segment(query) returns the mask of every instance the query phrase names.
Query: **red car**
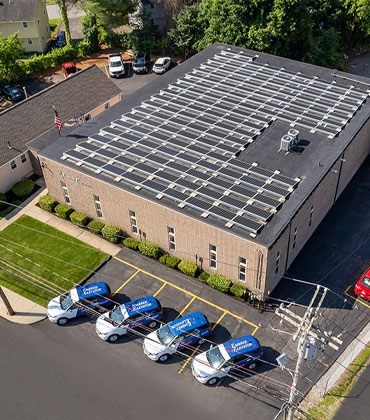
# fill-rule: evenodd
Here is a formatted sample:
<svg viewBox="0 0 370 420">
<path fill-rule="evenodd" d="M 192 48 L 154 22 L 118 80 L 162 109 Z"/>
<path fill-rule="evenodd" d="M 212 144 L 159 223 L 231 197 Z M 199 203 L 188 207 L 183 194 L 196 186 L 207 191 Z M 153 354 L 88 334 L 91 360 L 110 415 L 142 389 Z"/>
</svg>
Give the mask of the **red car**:
<svg viewBox="0 0 370 420">
<path fill-rule="evenodd" d="M 369 267 L 357 282 L 354 291 L 356 294 L 366 300 L 370 300 L 370 267 Z"/>
<path fill-rule="evenodd" d="M 77 69 L 74 63 L 72 62 L 66 62 L 61 65 L 65 78 L 66 78 L 71 75 L 71 74 L 76 73 Z"/>
</svg>

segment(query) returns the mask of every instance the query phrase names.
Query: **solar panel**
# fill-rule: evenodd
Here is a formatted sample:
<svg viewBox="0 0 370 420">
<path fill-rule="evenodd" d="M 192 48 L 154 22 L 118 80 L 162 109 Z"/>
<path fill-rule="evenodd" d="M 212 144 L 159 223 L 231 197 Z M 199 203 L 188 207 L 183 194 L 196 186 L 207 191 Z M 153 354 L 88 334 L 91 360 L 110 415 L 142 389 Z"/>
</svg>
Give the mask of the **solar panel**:
<svg viewBox="0 0 370 420">
<path fill-rule="evenodd" d="M 167 195 L 168 195 L 181 201 L 187 200 L 185 199 L 188 198 L 188 195 L 179 191 L 178 191 L 174 189 L 169 188 L 164 191 L 163 192 Z"/>
<path fill-rule="evenodd" d="M 247 204 L 243 209 L 244 210 L 247 212 L 252 214 L 253 215 L 263 219 L 264 220 L 268 220 L 271 216 L 272 218 L 272 213 L 269 212 L 265 210 L 261 209 L 256 206 L 251 205 Z"/>
<path fill-rule="evenodd" d="M 178 184 L 189 189 L 193 190 L 196 185 L 194 182 L 191 182 L 183 178 L 178 178 L 176 182 Z"/>
<path fill-rule="evenodd" d="M 114 166 L 110 164 L 109 164 L 102 166 L 102 170 L 104 170 L 118 176 L 122 174 L 124 171 L 124 169 Z"/>
<path fill-rule="evenodd" d="M 212 205 L 211 203 L 208 203 L 202 199 L 197 198 L 193 197 L 189 197 L 186 202 L 202 209 L 205 210 L 209 209 Z"/>
<path fill-rule="evenodd" d="M 76 160 L 82 160 L 86 158 L 86 157 L 87 156 L 82 153 L 75 150 L 69 150 L 63 153 L 65 154 L 63 155 L 74 158 Z"/>
<path fill-rule="evenodd" d="M 97 167 L 101 167 L 104 166 L 105 162 L 103 162 L 95 158 L 91 157 L 86 157 L 88 158 L 84 159 L 84 163 L 88 163 L 89 164 Z"/>
<path fill-rule="evenodd" d="M 161 184 L 160 184 L 151 180 L 147 180 L 142 183 L 143 185 L 148 187 L 159 192 L 163 192 L 168 187 Z"/>
<path fill-rule="evenodd" d="M 240 200 L 230 196 L 223 195 L 220 199 L 219 197 L 219 201 L 224 202 L 239 209 L 243 208 L 244 204 L 245 206 L 245 201 Z"/>
<path fill-rule="evenodd" d="M 207 210 L 210 211 L 208 212 L 218 215 L 216 216 L 220 216 L 228 220 L 232 220 L 236 215 L 235 213 L 231 212 L 231 211 L 218 206 L 214 206 Z"/>
<path fill-rule="evenodd" d="M 135 165 L 135 169 L 137 169 L 151 174 L 157 171 L 157 168 L 151 166 L 140 162 Z"/>
<path fill-rule="evenodd" d="M 241 216 L 236 216 L 234 220 L 237 223 L 255 232 L 258 232 L 262 227 L 263 226 L 259 223 L 251 220 L 245 217 Z"/>
<path fill-rule="evenodd" d="M 145 181 L 145 177 L 141 176 L 138 175 L 132 172 L 126 172 L 124 175 L 124 179 L 133 181 L 134 182 L 138 184 L 140 184 Z"/>
<path fill-rule="evenodd" d="M 197 190 L 200 194 L 203 194 L 213 198 L 216 199 L 220 198 L 222 195 L 222 193 L 216 191 L 206 187 L 204 187 L 203 186 Z"/>
</svg>

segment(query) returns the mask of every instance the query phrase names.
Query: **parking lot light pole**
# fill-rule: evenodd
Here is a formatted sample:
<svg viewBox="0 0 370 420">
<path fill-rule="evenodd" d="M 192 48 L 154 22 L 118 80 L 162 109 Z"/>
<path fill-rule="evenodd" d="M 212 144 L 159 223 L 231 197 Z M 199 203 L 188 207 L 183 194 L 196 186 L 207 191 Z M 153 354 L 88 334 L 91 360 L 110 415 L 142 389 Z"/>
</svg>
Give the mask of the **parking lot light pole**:
<svg viewBox="0 0 370 420">
<path fill-rule="evenodd" d="M 8 315 L 12 316 L 15 315 L 15 312 L 11 306 L 5 294 L 0 285 L 0 296 L 2 299 L 7 309 L 8 313 Z"/>
</svg>

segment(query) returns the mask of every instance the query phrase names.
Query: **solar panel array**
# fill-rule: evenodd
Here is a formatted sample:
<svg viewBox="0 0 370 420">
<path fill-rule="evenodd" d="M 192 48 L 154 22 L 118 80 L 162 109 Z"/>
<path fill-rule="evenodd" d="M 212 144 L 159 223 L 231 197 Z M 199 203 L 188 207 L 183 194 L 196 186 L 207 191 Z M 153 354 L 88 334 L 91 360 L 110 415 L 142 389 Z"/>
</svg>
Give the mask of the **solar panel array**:
<svg viewBox="0 0 370 420">
<path fill-rule="evenodd" d="M 254 56 L 225 50 L 138 106 L 131 111 L 76 146 L 73 150 L 66 151 L 62 158 L 71 160 L 82 166 L 110 177 L 118 183 L 124 183 L 138 191 L 143 190 L 153 194 L 153 200 L 167 198 L 180 209 L 191 208 L 199 218 L 215 218 L 231 230 L 235 225 L 254 236 L 266 225 L 299 183 L 300 178 L 292 179 L 280 173 L 262 168 L 256 163 L 247 163 L 236 158 L 273 120 L 278 119 L 332 136 L 343 126 L 364 99 L 363 93 L 351 88 L 345 88 L 257 63 Z M 340 104 L 336 106 L 335 101 L 340 99 Z M 310 109 L 309 116 L 304 111 Z"/>
</svg>

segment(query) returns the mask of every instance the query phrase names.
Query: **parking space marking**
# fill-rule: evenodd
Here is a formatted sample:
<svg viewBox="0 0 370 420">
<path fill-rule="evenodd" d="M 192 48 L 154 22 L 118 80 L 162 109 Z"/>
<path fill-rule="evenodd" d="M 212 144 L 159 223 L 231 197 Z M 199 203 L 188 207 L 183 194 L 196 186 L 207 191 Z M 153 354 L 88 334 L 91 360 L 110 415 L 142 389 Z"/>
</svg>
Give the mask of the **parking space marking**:
<svg viewBox="0 0 370 420">
<path fill-rule="evenodd" d="M 166 283 L 164 283 L 157 291 L 153 296 L 154 297 L 156 297 L 166 285 Z"/>
<path fill-rule="evenodd" d="M 226 310 L 216 322 L 213 326 L 212 328 L 212 332 L 215 328 L 221 321 L 226 314 L 227 313 Z"/>
<path fill-rule="evenodd" d="M 199 350 L 200 346 L 199 344 L 194 350 L 190 356 L 188 358 L 180 369 L 179 368 L 178 374 L 181 374 L 182 372 L 189 362 L 193 357 L 195 353 Z"/>
<path fill-rule="evenodd" d="M 196 298 L 195 296 L 194 296 L 183 309 L 175 319 L 178 319 L 180 317 Z"/>
<path fill-rule="evenodd" d="M 107 66 L 104 66 L 107 76 L 109 79 L 109 74 L 107 68 Z"/>
<path fill-rule="evenodd" d="M 142 270 L 138 269 L 137 270 L 124 284 L 123 284 L 111 295 L 113 296 L 117 293 L 133 279 L 131 278 L 133 278 Z"/>
<path fill-rule="evenodd" d="M 252 334 L 253 336 L 259 328 L 256 324 L 252 323 L 237 315 L 221 307 L 198 296 L 193 293 L 186 290 L 157 276 L 139 268 L 113 255 L 113 258 L 133 268 L 142 272 L 143 273 L 164 283 L 164 285 L 169 285 L 176 289 L 181 291 L 189 295 L 198 299 L 198 300 L 224 312 L 240 320 L 249 325 L 253 326 L 255 328 Z"/>
<path fill-rule="evenodd" d="M 352 285 L 348 287 L 344 293 L 349 297 L 350 297 L 354 300 L 369 308 L 370 308 L 370 305 L 367 304 L 363 302 L 359 299 L 351 295 L 347 292 L 352 286 Z"/>
</svg>

